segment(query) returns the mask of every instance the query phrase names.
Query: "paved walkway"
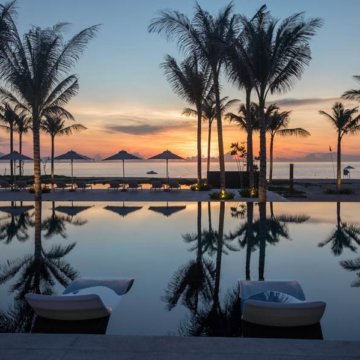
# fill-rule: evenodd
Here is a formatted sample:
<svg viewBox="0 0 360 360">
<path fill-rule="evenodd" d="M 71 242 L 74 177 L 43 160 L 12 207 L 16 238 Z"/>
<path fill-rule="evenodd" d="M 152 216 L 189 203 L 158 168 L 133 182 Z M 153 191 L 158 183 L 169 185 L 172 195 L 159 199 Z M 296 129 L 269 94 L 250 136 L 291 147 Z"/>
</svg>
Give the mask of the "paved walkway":
<svg viewBox="0 0 360 360">
<path fill-rule="evenodd" d="M 34 334 L 0 334 L 0 360 L 26 360 L 35 359 L 58 360 L 78 360 L 82 359 L 107 360 L 145 360 L 149 359 L 166 360 L 193 360 L 197 359 L 206 360 L 236 360 L 240 359 L 249 360 L 266 360 L 270 359 L 293 360 L 305 359 L 312 360 L 347 360 L 360 358 L 360 342 L 319 341 L 315 340 L 286 340 L 264 339 L 218 338 L 174 337 L 113 336 L 91 335 L 56 335 Z"/>
<path fill-rule="evenodd" d="M 115 201 L 140 201 L 144 202 L 159 201 L 180 201 L 185 202 L 210 201 L 209 192 L 201 191 L 202 192 L 187 190 L 173 191 L 169 192 L 144 190 L 138 191 L 128 191 L 124 192 L 118 191 L 110 191 L 102 189 L 96 189 L 83 191 L 81 190 L 72 192 L 66 191 L 57 191 L 43 194 L 43 201 L 102 201 L 106 202 Z M 26 191 L 15 192 L 7 191 L 0 191 L 0 201 L 34 201 L 34 195 Z M 288 201 L 288 200 L 273 192 L 268 191 L 268 201 Z M 238 190 L 228 190 L 233 192 L 235 195 L 234 201 L 257 201 L 257 199 L 251 198 L 244 198 L 240 197 Z"/>
</svg>

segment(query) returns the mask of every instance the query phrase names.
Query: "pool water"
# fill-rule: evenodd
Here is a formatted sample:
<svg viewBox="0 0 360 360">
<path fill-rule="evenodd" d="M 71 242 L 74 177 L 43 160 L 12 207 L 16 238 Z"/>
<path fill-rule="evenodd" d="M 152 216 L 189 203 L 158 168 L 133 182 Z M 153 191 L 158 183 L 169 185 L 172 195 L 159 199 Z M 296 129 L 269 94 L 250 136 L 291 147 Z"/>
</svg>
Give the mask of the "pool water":
<svg viewBox="0 0 360 360">
<path fill-rule="evenodd" d="M 35 291 L 42 293 L 61 293 L 66 285 L 75 277 L 134 277 L 134 287 L 122 299 L 120 305 L 112 314 L 107 333 L 126 335 L 203 335 L 238 336 L 238 279 L 298 280 L 308 300 L 323 300 L 328 304 L 322 322 L 324 339 L 360 340 L 360 223 L 358 219 L 360 208 L 359 203 L 268 203 L 266 207 L 250 203 L 174 203 L 76 203 L 68 202 L 18 203 L 0 202 L 0 331 L 7 332 L 30 331 L 33 317 L 23 299 L 25 293 Z"/>
</svg>

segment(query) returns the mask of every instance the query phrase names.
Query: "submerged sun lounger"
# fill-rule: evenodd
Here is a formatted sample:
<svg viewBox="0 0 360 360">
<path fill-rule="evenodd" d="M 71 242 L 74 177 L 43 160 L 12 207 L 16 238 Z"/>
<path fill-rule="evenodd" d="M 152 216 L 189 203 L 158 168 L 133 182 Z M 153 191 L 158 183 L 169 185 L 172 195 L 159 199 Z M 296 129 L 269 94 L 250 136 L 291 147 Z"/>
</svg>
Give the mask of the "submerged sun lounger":
<svg viewBox="0 0 360 360">
<path fill-rule="evenodd" d="M 243 333 L 245 337 L 278 337 L 301 338 L 322 338 L 320 321 L 325 311 L 326 303 L 319 301 L 306 301 L 304 293 L 299 283 L 295 281 L 240 281 L 240 291 L 243 329 Z"/>
<path fill-rule="evenodd" d="M 122 296 L 128 292 L 133 285 L 134 279 L 90 279 L 82 278 L 74 281 L 66 288 L 62 295 L 54 296 L 29 293 L 25 295 L 26 300 L 36 313 L 37 317 L 33 332 L 70 333 L 97 333 L 104 334 L 112 311 L 118 306 Z"/>
</svg>

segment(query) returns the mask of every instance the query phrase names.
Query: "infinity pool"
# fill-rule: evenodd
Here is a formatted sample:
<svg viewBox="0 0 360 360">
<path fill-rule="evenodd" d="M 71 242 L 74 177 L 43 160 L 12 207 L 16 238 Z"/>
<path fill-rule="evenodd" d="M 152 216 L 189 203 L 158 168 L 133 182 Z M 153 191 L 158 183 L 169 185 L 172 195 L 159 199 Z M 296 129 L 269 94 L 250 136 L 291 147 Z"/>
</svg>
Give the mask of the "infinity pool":
<svg viewBox="0 0 360 360">
<path fill-rule="evenodd" d="M 322 323 L 324 339 L 360 340 L 360 223 L 359 219 L 360 207 L 359 203 L 268 203 L 259 218 L 259 205 L 248 203 L 95 203 L 45 202 L 35 207 L 34 203 L 0 203 L 0 332 L 27 331 L 31 330 L 32 314 L 24 310 L 23 294 L 34 289 L 43 293 L 61 293 L 67 283 L 76 277 L 135 277 L 134 287 L 123 298 L 120 305 L 111 317 L 107 333 L 126 335 L 204 335 L 237 336 L 237 319 L 232 310 L 237 307 L 237 283 L 239 279 L 294 279 L 299 281 L 308 299 L 323 300 L 328 304 Z M 258 234 L 261 226 L 267 227 L 264 235 Z"/>
</svg>

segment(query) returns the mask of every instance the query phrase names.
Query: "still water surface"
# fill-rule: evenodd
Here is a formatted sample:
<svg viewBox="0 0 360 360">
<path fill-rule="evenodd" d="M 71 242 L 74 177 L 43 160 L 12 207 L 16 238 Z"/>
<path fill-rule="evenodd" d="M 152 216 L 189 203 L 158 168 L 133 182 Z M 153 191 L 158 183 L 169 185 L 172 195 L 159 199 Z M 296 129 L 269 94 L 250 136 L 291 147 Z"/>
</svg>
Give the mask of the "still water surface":
<svg viewBox="0 0 360 360">
<path fill-rule="evenodd" d="M 259 206 L 251 203 L 122 203 L 112 203 L 110 209 L 106 203 L 87 203 L 45 202 L 41 205 L 32 203 L 13 204 L 0 202 L 0 331 L 30 331 L 32 316 L 24 307 L 23 294 L 36 290 L 42 293 L 61 293 L 66 285 L 74 277 L 135 277 L 134 287 L 123 298 L 110 320 L 107 334 L 138 335 L 191 335 L 195 334 L 227 336 L 236 335 L 236 329 L 227 325 L 233 321 L 231 309 L 238 306 L 237 280 L 249 278 L 256 280 L 295 279 L 299 281 L 308 299 L 326 301 L 327 307 L 322 323 L 324 339 L 360 340 L 360 226 L 359 217 L 360 205 L 356 203 L 269 203 L 259 219 Z M 262 236 L 260 230 L 265 227 L 266 231 Z"/>
</svg>

